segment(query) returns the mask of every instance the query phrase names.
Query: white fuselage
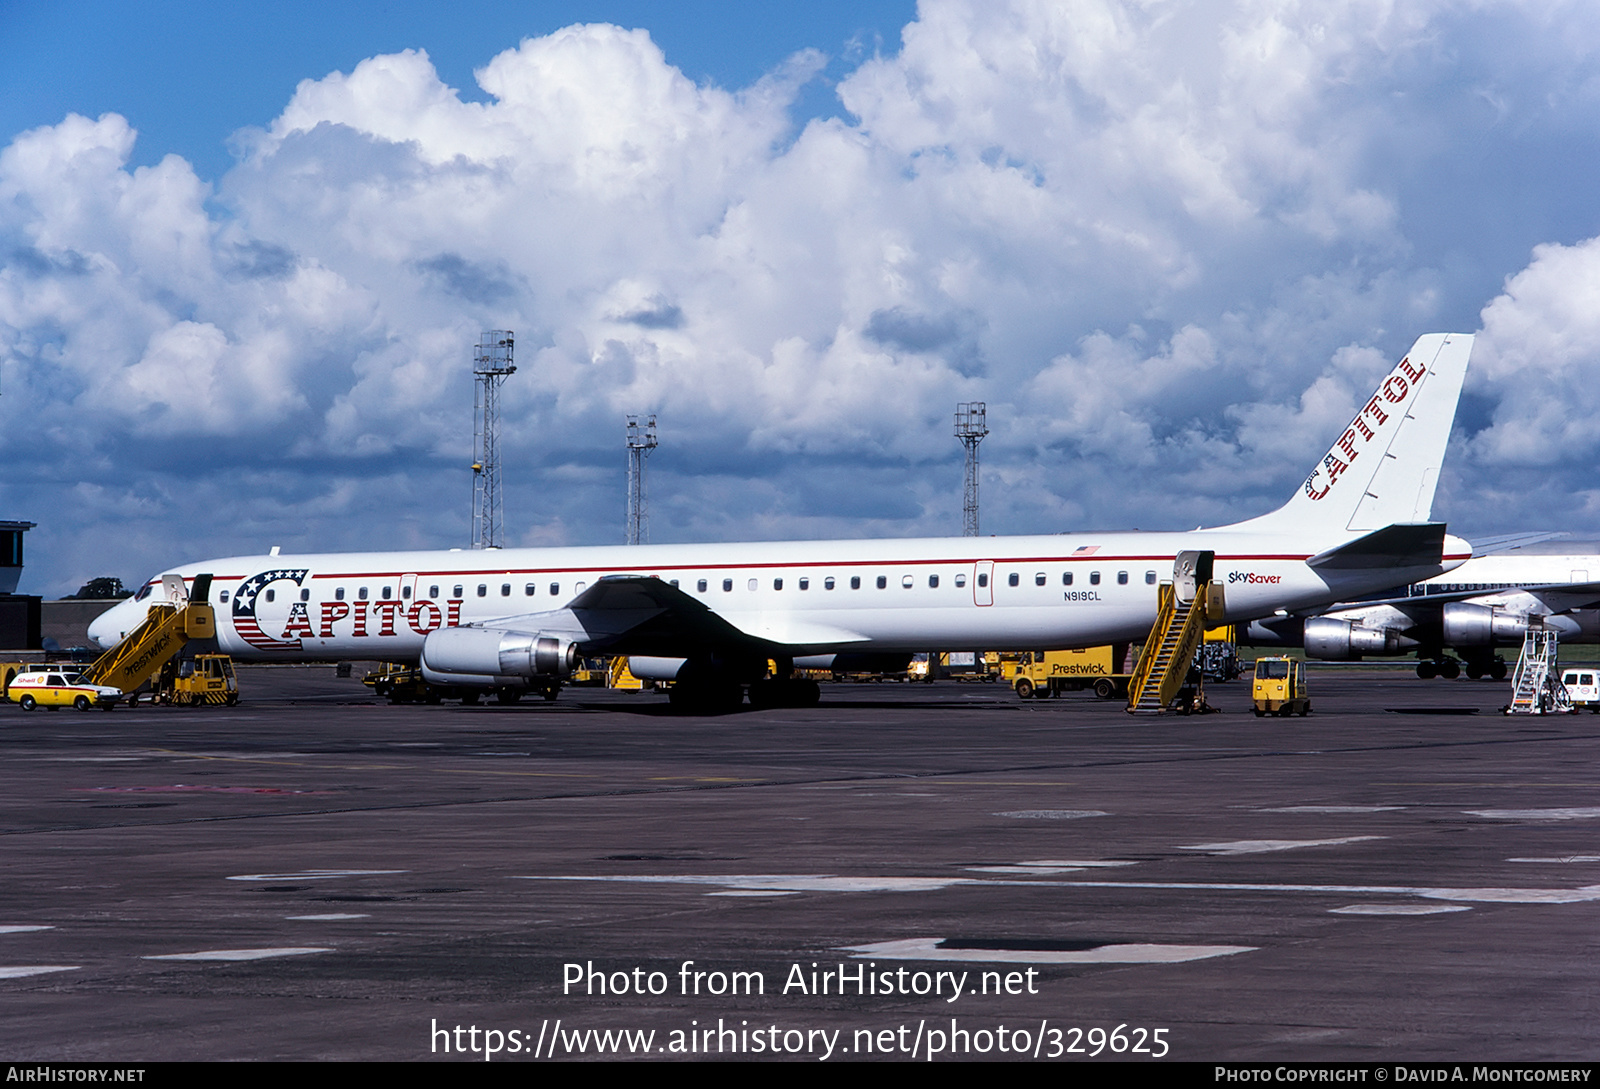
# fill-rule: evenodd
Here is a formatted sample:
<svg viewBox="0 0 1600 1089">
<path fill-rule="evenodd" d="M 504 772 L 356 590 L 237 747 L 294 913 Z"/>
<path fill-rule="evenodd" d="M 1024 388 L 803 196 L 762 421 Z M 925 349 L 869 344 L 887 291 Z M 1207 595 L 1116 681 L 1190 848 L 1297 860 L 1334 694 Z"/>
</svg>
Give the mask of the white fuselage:
<svg viewBox="0 0 1600 1089">
<path fill-rule="evenodd" d="M 1447 538 L 1444 562 L 1426 567 L 1317 571 L 1304 561 L 1329 541 L 1235 527 L 1187 532 L 1106 533 L 1013 537 L 832 541 L 243 556 L 184 565 L 172 570 L 191 583 L 196 574 L 211 573 L 220 649 L 242 660 L 418 659 L 426 634 L 442 627 L 480 624 L 557 609 L 605 575 L 651 575 L 671 583 L 744 633 L 801 654 L 969 648 L 1010 649 L 1083 647 L 1143 637 L 1156 619 L 1158 581 L 1171 580 L 1174 558 L 1181 549 L 1215 551 L 1214 581 L 1223 584 L 1229 621 L 1310 607 L 1424 579 L 1458 565 L 1471 551 L 1463 540 Z M 114 607 L 91 624 L 90 635 L 102 647 L 114 645 L 142 619 L 148 604 L 162 596 L 159 575 L 134 598 Z"/>
</svg>

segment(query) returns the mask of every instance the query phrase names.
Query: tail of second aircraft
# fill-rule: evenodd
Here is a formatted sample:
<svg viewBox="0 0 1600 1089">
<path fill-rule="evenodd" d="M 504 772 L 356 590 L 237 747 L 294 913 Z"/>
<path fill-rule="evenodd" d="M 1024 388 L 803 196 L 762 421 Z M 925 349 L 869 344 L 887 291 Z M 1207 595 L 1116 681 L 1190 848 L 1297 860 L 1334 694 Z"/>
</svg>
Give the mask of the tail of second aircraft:
<svg viewBox="0 0 1600 1089">
<path fill-rule="evenodd" d="M 1330 539 L 1368 533 L 1391 525 L 1427 522 L 1474 338 L 1471 334 L 1424 334 L 1386 377 L 1311 472 L 1296 495 L 1280 509 L 1232 528 L 1291 530 Z"/>
</svg>

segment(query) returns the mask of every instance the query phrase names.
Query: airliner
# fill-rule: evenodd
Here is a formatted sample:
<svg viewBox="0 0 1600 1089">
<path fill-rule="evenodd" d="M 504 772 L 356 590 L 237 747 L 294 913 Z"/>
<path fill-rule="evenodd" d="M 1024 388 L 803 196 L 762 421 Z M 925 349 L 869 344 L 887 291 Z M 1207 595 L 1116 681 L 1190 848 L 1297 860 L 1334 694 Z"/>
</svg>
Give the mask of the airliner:
<svg viewBox="0 0 1600 1089">
<path fill-rule="evenodd" d="M 1525 544 L 1487 554 L 1481 552 L 1451 572 L 1406 587 L 1392 597 L 1353 603 L 1312 617 L 1290 615 L 1255 621 L 1240 641 L 1255 646 L 1304 646 L 1308 657 L 1326 660 L 1348 660 L 1416 652 L 1418 677 L 1454 679 L 1464 670 L 1469 678 L 1504 679 L 1507 665 L 1497 648 L 1520 646 L 1531 622 L 1555 632 L 1562 643 L 1600 643 L 1600 553 L 1574 551 L 1571 544 L 1545 541 Z M 1461 659 L 1448 657 L 1446 649 L 1455 650 Z"/>
<path fill-rule="evenodd" d="M 378 660 L 420 663 L 429 682 L 513 698 L 533 689 L 551 695 L 580 655 L 627 655 L 636 675 L 673 680 L 672 700 L 691 709 L 730 709 L 746 698 L 765 706 L 816 702 L 818 688 L 789 675 L 811 655 L 915 652 L 933 647 L 1072 648 L 1143 638 L 1156 620 L 1158 580 L 1169 578 L 1179 552 L 1212 552 L 1214 581 L 1223 585 L 1226 617 L 1238 621 L 1308 610 L 1442 574 L 1469 558 L 1471 547 L 1428 518 L 1473 340 L 1468 334 L 1426 334 L 1381 382 L 1283 508 L 1241 523 L 1186 532 L 1098 532 L 1006 537 L 626 546 L 243 556 L 189 563 L 162 573 L 92 623 L 89 634 L 102 648 L 114 645 L 139 623 L 151 602 L 185 593 L 203 573 L 217 592 L 220 650 L 244 661 Z"/>
</svg>

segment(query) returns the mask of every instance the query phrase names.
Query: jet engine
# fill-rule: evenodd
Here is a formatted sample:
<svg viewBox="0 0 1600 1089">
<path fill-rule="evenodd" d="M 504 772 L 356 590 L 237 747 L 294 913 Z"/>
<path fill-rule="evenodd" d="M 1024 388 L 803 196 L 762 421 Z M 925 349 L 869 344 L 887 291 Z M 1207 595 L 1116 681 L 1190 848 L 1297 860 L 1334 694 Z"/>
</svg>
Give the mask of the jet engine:
<svg viewBox="0 0 1600 1089">
<path fill-rule="evenodd" d="M 512 632 L 481 628 L 459 627 L 439 629 L 429 634 L 423 644 L 421 661 L 424 679 L 437 684 L 463 684 L 493 687 L 512 685 L 534 677 L 566 677 L 572 673 L 577 659 L 577 645 L 571 640 L 561 636 Z"/>
<path fill-rule="evenodd" d="M 1528 615 L 1509 614 L 1491 606 L 1451 601 L 1443 606 L 1442 621 L 1445 645 L 1456 647 L 1516 645 L 1524 639 L 1528 626 Z"/>
<path fill-rule="evenodd" d="M 1415 645 L 1415 641 L 1404 637 L 1392 629 L 1372 629 L 1359 626 L 1349 621 L 1326 617 L 1314 617 L 1306 620 L 1304 627 L 1304 647 L 1308 657 L 1323 660 L 1358 660 L 1364 654 L 1391 655 L 1399 653 L 1402 647 Z"/>
</svg>

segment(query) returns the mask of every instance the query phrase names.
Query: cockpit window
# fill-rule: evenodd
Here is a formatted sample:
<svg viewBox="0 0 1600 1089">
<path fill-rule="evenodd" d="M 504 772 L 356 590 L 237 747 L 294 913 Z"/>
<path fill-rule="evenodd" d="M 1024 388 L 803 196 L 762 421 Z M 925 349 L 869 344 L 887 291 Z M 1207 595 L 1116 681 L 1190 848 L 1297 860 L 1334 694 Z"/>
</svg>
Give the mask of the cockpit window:
<svg viewBox="0 0 1600 1089">
<path fill-rule="evenodd" d="M 137 601 L 142 601 L 149 597 L 153 590 L 155 584 L 153 581 L 144 585 L 136 594 L 134 600 Z"/>
</svg>

